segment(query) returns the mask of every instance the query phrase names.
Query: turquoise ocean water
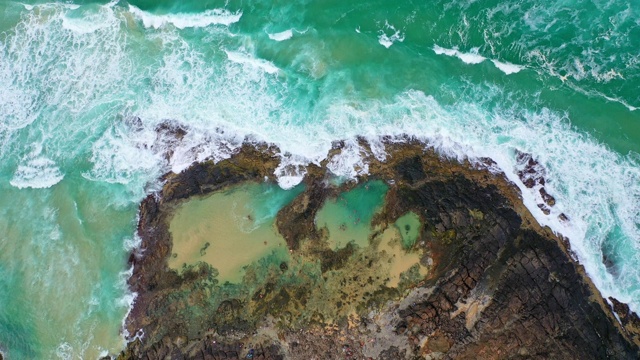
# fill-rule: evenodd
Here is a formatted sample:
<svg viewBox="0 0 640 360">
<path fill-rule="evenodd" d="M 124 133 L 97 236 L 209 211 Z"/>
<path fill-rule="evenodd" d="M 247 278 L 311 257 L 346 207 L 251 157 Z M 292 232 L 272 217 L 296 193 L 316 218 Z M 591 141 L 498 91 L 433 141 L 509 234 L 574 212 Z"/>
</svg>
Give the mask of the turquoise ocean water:
<svg viewBox="0 0 640 360">
<path fill-rule="evenodd" d="M 282 149 L 283 165 L 277 171 L 282 187 L 291 187 L 301 179 L 295 165 L 321 161 L 334 140 L 346 139 L 347 149 L 329 165 L 334 174 L 348 177 L 367 171 L 354 136 L 368 137 L 377 156 L 383 158 L 378 136 L 408 134 L 427 141 L 452 157 L 491 157 L 523 191 L 524 201 L 540 222 L 569 237 L 572 247 L 603 295 L 616 297 L 640 311 L 640 65 L 640 7 L 632 1 L 566 0 L 473 1 L 469 0 L 377 1 L 168 1 L 164 0 L 35 2 L 0 1 L 0 349 L 11 359 L 51 358 L 58 359 L 96 358 L 100 353 L 117 352 L 123 345 L 122 322 L 135 295 L 127 292 L 127 250 L 134 245 L 137 203 L 148 193 L 159 187 L 158 177 L 169 170 L 180 171 L 194 160 L 223 159 L 244 140 L 272 142 Z M 547 189 L 558 201 L 549 216 L 539 211 L 536 190 L 526 189 L 516 177 L 516 150 L 532 153 L 546 169 Z M 175 120 L 190 130 L 168 162 L 164 156 L 169 140 L 157 137 L 156 126 L 166 120 Z M 571 219 L 563 224 L 557 219 L 561 211 Z"/>
</svg>

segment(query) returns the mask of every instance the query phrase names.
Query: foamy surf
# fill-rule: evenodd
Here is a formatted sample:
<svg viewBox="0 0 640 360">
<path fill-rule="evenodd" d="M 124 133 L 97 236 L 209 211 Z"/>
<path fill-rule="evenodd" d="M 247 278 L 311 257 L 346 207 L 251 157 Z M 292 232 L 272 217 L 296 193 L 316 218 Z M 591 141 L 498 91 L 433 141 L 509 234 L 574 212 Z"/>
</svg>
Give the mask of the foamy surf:
<svg viewBox="0 0 640 360">
<path fill-rule="evenodd" d="M 229 60 L 235 63 L 257 68 L 258 68 L 269 74 L 276 74 L 281 70 L 272 63 L 268 61 L 261 59 L 257 59 L 247 54 L 239 52 L 233 51 L 225 51 Z"/>
<path fill-rule="evenodd" d="M 332 157 L 326 166 L 328 170 L 332 172 L 335 176 L 350 179 L 355 179 L 359 176 L 365 175 L 369 173 L 369 165 L 364 160 L 364 158 L 367 154 L 364 149 L 360 146 L 355 138 L 352 138 L 345 141 L 344 145 L 339 154 Z"/>
<path fill-rule="evenodd" d="M 491 60 L 492 62 L 496 67 L 507 75 L 517 73 L 524 69 L 524 66 L 514 64 L 507 62 L 501 62 L 497 60 Z"/>
<path fill-rule="evenodd" d="M 27 188 L 38 188 L 36 189 L 48 188 L 60 182 L 64 177 L 60 170 L 52 160 L 44 157 L 38 157 L 18 166 L 13 177 L 10 181 L 11 185 L 20 189 Z"/>
<path fill-rule="evenodd" d="M 157 15 L 144 11 L 132 5 L 129 5 L 129 11 L 142 21 L 143 25 L 147 28 L 159 29 L 170 24 L 179 29 L 192 28 L 200 28 L 212 25 L 221 25 L 228 26 L 239 21 L 242 15 L 241 13 L 233 13 L 225 9 L 213 9 L 198 13 L 189 14 L 188 13 Z"/>
<path fill-rule="evenodd" d="M 390 48 L 395 42 L 403 42 L 405 38 L 404 34 L 386 21 L 385 20 L 385 24 L 383 28 L 379 30 L 378 40 L 379 44 L 386 48 Z M 355 30 L 358 32 L 360 30 Z"/>
<path fill-rule="evenodd" d="M 62 26 L 66 29 L 81 34 L 85 34 L 94 32 L 109 25 L 104 23 L 102 24 L 98 22 L 82 20 L 83 19 L 75 19 L 64 17 L 62 21 Z"/>
<path fill-rule="evenodd" d="M 456 57 L 463 61 L 464 63 L 469 64 L 479 64 L 486 60 L 486 58 L 478 54 L 478 48 L 472 48 L 470 52 L 462 52 L 456 49 L 449 49 L 441 47 L 437 45 L 434 45 L 433 50 L 436 54 L 449 56 Z"/>
<path fill-rule="evenodd" d="M 90 11 L 78 12 L 72 11 L 68 13 L 61 15 L 63 28 L 82 35 L 92 33 L 106 28 L 115 26 L 118 21 L 114 12 L 114 8 L 115 3 L 112 2 L 99 7 L 99 11 Z"/>
<path fill-rule="evenodd" d="M 267 33 L 268 37 L 272 40 L 279 42 L 287 40 L 292 38 L 293 36 L 293 29 L 289 29 L 284 31 L 276 33 Z"/>
<path fill-rule="evenodd" d="M 281 155 L 281 159 L 280 163 L 274 172 L 278 184 L 281 188 L 286 190 L 291 189 L 302 182 L 307 172 L 306 167 L 309 163 L 309 159 L 303 156 L 291 156 L 290 154 L 287 156 Z"/>
</svg>

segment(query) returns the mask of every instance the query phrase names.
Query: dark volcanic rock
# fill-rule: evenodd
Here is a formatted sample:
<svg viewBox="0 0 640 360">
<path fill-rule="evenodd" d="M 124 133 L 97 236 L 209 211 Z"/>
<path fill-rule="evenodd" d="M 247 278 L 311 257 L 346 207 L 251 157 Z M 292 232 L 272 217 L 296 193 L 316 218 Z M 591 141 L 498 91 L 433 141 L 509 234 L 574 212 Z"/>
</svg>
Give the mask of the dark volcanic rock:
<svg viewBox="0 0 640 360">
<path fill-rule="evenodd" d="M 442 158 L 419 143 L 387 144 L 388 160 L 383 163 L 369 157 L 370 177 L 390 183 L 383 210 L 373 219 L 376 226 L 387 226 L 410 210 L 419 216 L 423 225 L 415 249 L 424 255 L 422 262 L 429 265 L 429 275 L 400 289 L 382 287 L 373 293 L 359 294 L 365 301 L 346 293 L 337 303 L 325 305 L 339 310 L 355 301 L 362 301 L 351 315 L 327 319 L 324 314 L 300 315 L 313 305 L 308 303 L 317 286 L 310 277 L 308 284 L 282 286 L 273 278 L 257 287 L 248 299 L 232 298 L 213 304 L 211 289 L 215 289 L 215 270 L 205 266 L 194 267 L 180 275 L 166 267 L 172 243 L 166 221 L 177 204 L 192 196 L 215 191 L 237 183 L 271 178 L 277 164 L 272 149 L 245 147 L 240 154 L 222 162 L 196 164 L 181 174 L 168 176 L 163 191 L 144 200 L 140 208 L 139 233 L 143 244 L 129 258 L 135 268 L 128 284 L 139 295 L 125 325 L 130 334 L 143 332 L 145 336 L 130 343 L 120 359 L 226 359 L 312 359 L 399 359 L 403 358 L 456 359 L 552 358 L 559 359 L 608 358 L 627 359 L 638 358 L 639 318 L 624 304 L 610 298 L 621 324 L 580 267 L 570 257 L 564 240 L 539 225 L 521 202 L 518 190 L 503 177 L 484 169 Z M 379 265 L 350 245 L 336 252 L 322 246 L 323 232 L 313 223 L 318 210 L 327 198 L 339 191 L 327 185 L 325 169 L 315 167 L 308 171 L 305 190 L 278 214 L 276 225 L 293 253 L 300 252 L 319 260 L 321 276 L 351 271 L 343 286 L 373 283 L 373 278 L 365 279 L 364 272 Z M 539 187 L 546 206 L 553 206 L 553 198 L 544 191 L 540 166 L 529 154 L 519 154 L 524 184 Z M 297 271 L 294 262 L 275 264 L 277 276 L 288 276 Z"/>
<path fill-rule="evenodd" d="M 538 161 L 533 158 L 533 155 L 517 151 L 516 150 L 517 173 L 524 185 L 528 188 L 536 188 L 541 196 L 543 203 L 539 203 L 538 206 L 545 214 L 549 215 L 551 211 L 549 209 L 555 205 L 555 198 L 547 192 L 544 186 L 546 183 L 546 170 Z"/>
<path fill-rule="evenodd" d="M 280 212 L 277 218 L 277 226 L 281 235 L 283 236 L 289 248 L 293 250 L 297 250 L 302 240 L 311 238 L 316 239 L 320 236 L 318 233 L 314 223 L 316 214 L 328 196 L 328 191 L 319 179 L 306 179 L 310 185 L 306 190 L 283 209 Z"/>
<path fill-rule="evenodd" d="M 408 158 L 402 161 L 396 166 L 396 170 L 398 173 L 401 179 L 406 181 L 411 184 L 424 179 L 426 175 L 423 168 L 422 163 L 420 156 L 416 155 L 416 156 Z"/>
<path fill-rule="evenodd" d="M 640 342 L 640 317 L 635 313 L 630 310 L 628 305 L 619 301 L 613 297 L 609 297 L 609 299 L 613 305 L 613 310 L 618 316 L 622 324 L 629 332 L 633 337 L 633 338 L 636 343 Z"/>
</svg>

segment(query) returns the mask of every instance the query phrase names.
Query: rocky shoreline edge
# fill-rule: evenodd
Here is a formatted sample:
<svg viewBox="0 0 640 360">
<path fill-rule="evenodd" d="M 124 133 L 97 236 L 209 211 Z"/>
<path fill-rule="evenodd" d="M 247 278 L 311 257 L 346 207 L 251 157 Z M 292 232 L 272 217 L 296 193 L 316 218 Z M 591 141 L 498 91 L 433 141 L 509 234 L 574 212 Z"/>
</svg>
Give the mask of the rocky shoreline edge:
<svg viewBox="0 0 640 360">
<path fill-rule="evenodd" d="M 235 155 L 219 162 L 196 163 L 179 174 L 167 173 L 162 191 L 148 196 L 141 204 L 138 231 L 142 243 L 128 258 L 134 269 L 128 285 L 138 296 L 124 324 L 131 341 L 117 359 L 247 359 L 338 359 L 463 358 L 484 359 L 523 358 L 639 358 L 640 320 L 626 305 L 614 299 L 604 300 L 581 266 L 572 259 L 568 242 L 540 225 L 522 203 L 519 189 L 494 170 L 490 158 L 475 164 L 444 158 L 425 144 L 409 138 L 402 142 L 385 142 L 387 158 L 382 162 L 369 153 L 364 154 L 369 174 L 358 177 L 357 181 L 382 180 L 389 186 L 383 210 L 373 220 L 378 224 L 390 224 L 408 210 L 418 214 L 423 225 L 416 246 L 430 272 L 423 279 L 394 290 L 383 287 L 359 301 L 358 314 L 328 319 L 321 316 L 299 323 L 307 299 L 314 289 L 288 287 L 271 280 L 244 299 L 230 299 L 212 304 L 208 299 L 214 291 L 222 291 L 210 266 L 198 266 L 180 274 L 166 266 L 173 246 L 167 223 L 176 207 L 184 201 L 247 182 L 275 182 L 274 172 L 280 162 L 277 148 L 264 144 L 245 144 Z M 335 251 L 314 248 L 314 242 L 322 241 L 323 233 L 314 223 L 315 215 L 326 199 L 354 186 L 351 182 L 336 186 L 330 185 L 327 163 L 343 149 L 338 142 L 323 163 L 306 167 L 305 190 L 277 214 L 276 225 L 291 252 L 311 253 L 325 265 L 322 272 L 338 271 L 357 258 L 357 250 Z M 544 178 L 531 154 L 519 154 L 523 167 L 520 175 L 527 186 L 544 186 Z M 554 205 L 553 197 L 541 188 L 543 209 Z M 360 140 L 363 150 L 368 148 L 366 141 Z M 247 314 L 246 308 L 259 309 Z"/>
</svg>

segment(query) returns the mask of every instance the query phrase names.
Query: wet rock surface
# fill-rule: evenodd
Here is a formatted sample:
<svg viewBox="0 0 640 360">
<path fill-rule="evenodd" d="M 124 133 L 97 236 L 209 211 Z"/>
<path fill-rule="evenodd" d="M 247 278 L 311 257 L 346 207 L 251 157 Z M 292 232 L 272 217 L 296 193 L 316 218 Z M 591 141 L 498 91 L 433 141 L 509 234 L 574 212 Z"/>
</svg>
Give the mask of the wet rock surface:
<svg viewBox="0 0 640 360">
<path fill-rule="evenodd" d="M 545 187 L 546 181 L 546 169 L 530 154 L 516 151 L 517 174 L 520 179 L 527 188 L 537 190 L 540 197 L 540 201 L 537 206 L 548 216 L 551 212 L 551 208 L 555 205 L 556 201 L 552 195 L 548 193 Z M 567 216 L 561 212 L 558 216 L 561 221 L 568 221 Z"/>
<path fill-rule="evenodd" d="M 621 323 L 628 331 L 632 337 L 635 344 L 640 343 L 640 317 L 636 313 L 632 312 L 627 304 L 623 303 L 612 297 L 609 297 L 609 300 L 613 307 L 614 312 L 616 313 Z"/>
<path fill-rule="evenodd" d="M 275 223 L 294 257 L 289 261 L 281 261 L 266 270 L 247 268 L 246 287 L 226 287 L 216 282 L 216 270 L 206 265 L 193 266 L 180 274 L 166 267 L 171 251 L 171 238 L 167 224 L 173 210 L 184 200 L 248 181 L 272 181 L 278 162 L 274 148 L 246 146 L 229 160 L 195 164 L 181 174 L 169 174 L 162 192 L 145 198 L 140 207 L 139 234 L 143 243 L 129 258 L 134 267 L 129 286 L 139 295 L 125 325 L 132 341 L 119 359 L 454 359 L 555 358 L 570 359 L 603 358 L 627 359 L 638 358 L 638 317 L 616 299 L 604 300 L 580 267 L 570 257 L 564 241 L 540 226 L 522 204 L 516 187 L 499 174 L 492 173 L 483 165 L 462 164 L 439 156 L 418 142 L 387 144 L 388 157 L 384 162 L 368 157 L 369 175 L 359 180 L 383 180 L 389 187 L 382 210 L 374 216 L 373 224 L 383 230 L 410 210 L 420 217 L 422 228 L 412 250 L 421 255 L 421 265 L 429 269 L 427 276 L 408 277 L 396 288 L 385 287 L 384 279 L 374 279 L 380 259 L 376 253 L 350 245 L 336 251 L 327 247 L 325 230 L 316 228 L 315 215 L 327 199 L 354 186 L 349 183 L 338 186 L 328 186 L 329 175 L 324 165 L 308 168 L 304 191 L 278 213 Z M 524 174 L 537 167 L 535 161 L 523 155 Z M 313 259 L 316 268 L 294 259 Z M 531 177 L 534 186 L 545 185 L 539 177 Z"/>
</svg>

